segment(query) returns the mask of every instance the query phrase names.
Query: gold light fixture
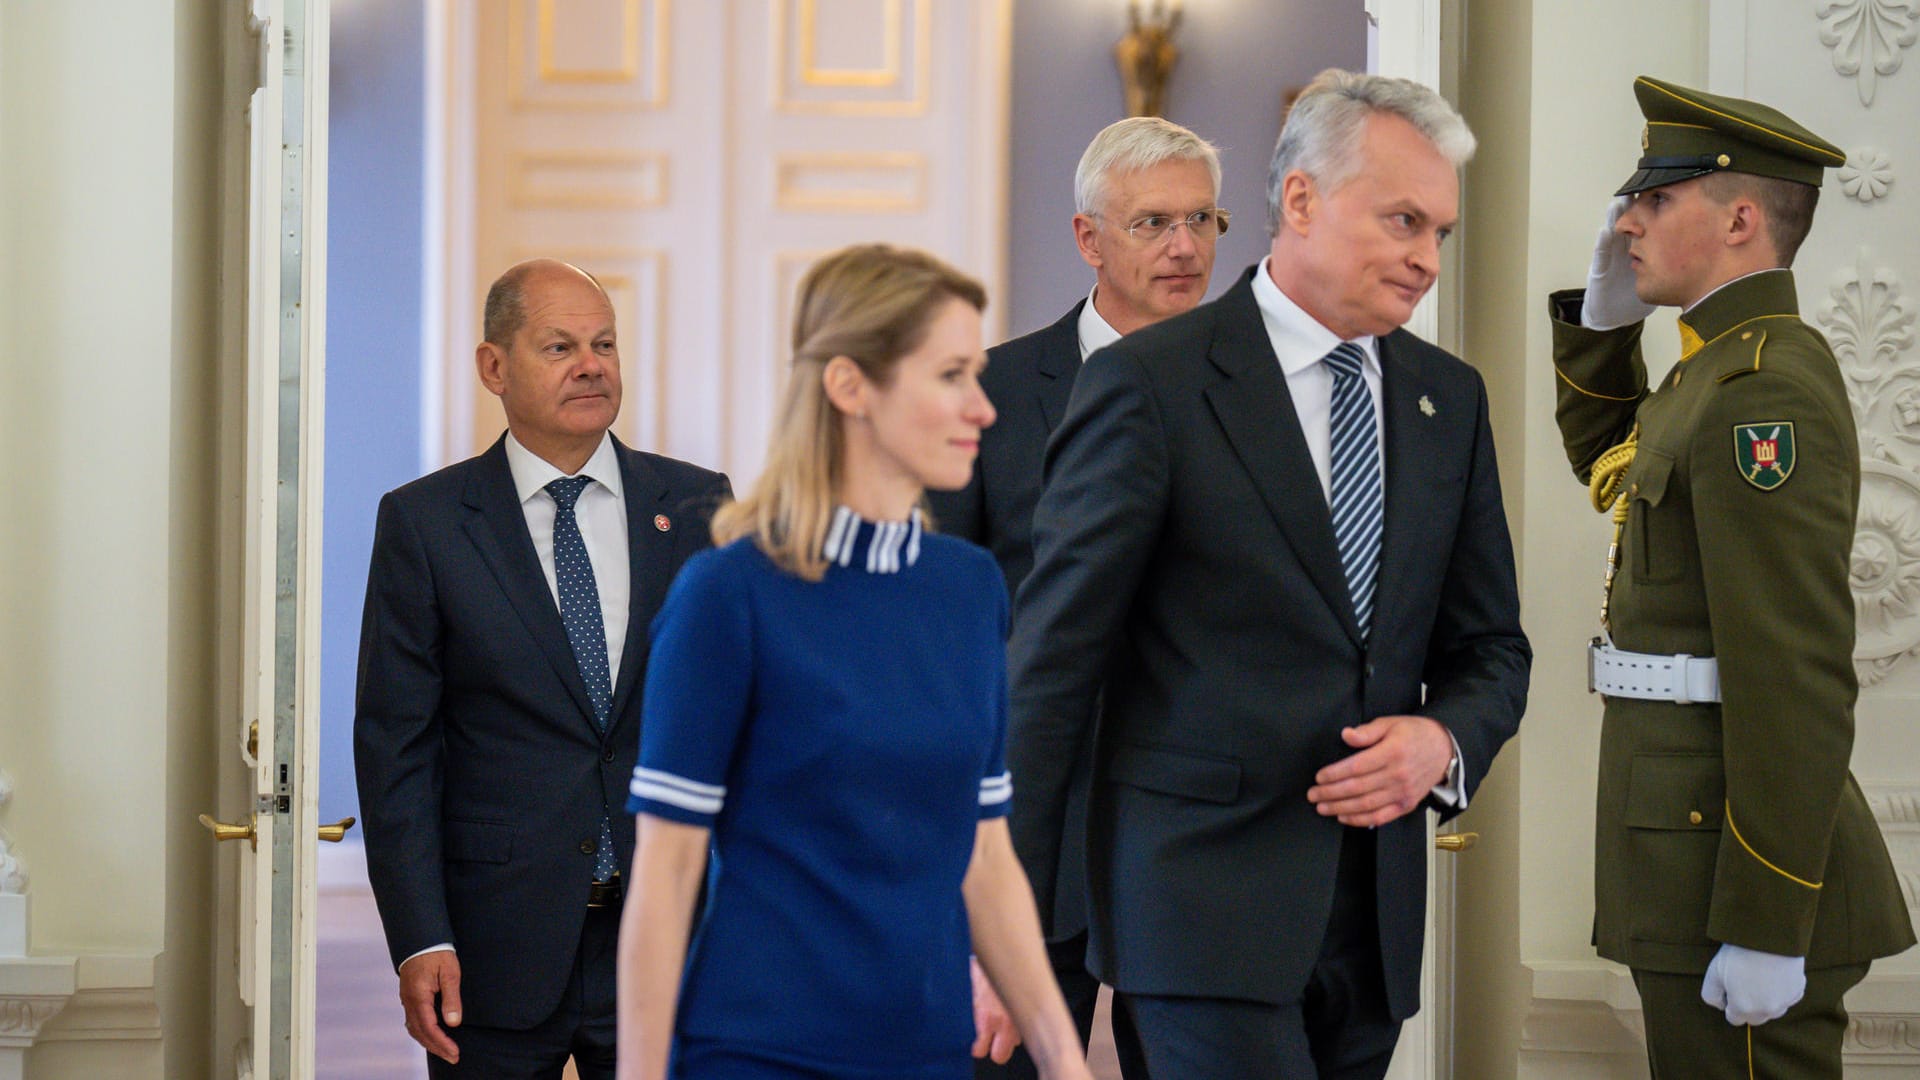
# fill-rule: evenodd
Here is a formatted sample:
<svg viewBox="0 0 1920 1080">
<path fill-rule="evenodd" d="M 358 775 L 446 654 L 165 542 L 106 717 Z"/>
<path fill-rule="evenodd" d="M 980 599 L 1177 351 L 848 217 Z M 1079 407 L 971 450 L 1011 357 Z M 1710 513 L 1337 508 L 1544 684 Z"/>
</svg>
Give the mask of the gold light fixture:
<svg viewBox="0 0 1920 1080">
<path fill-rule="evenodd" d="M 1130 116 L 1161 116 L 1164 108 L 1167 81 L 1180 52 L 1172 41 L 1181 18 L 1181 0 L 1154 0 L 1144 17 L 1140 0 L 1129 0 L 1129 30 L 1115 46 L 1115 57 L 1124 89 L 1126 107 Z"/>
</svg>

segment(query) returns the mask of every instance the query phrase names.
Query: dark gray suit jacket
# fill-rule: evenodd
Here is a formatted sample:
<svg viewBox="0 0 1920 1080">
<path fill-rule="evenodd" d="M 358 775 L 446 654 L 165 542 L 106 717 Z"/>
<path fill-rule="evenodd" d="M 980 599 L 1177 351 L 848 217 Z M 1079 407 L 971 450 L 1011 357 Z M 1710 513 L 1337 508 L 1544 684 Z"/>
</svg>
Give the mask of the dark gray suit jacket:
<svg viewBox="0 0 1920 1080">
<path fill-rule="evenodd" d="M 1014 837 L 1044 913 L 1051 911 L 1074 752 L 1088 733 L 1102 692 L 1088 838 L 1092 971 L 1121 991 L 1286 1002 L 1299 1000 L 1325 932 L 1343 826 L 1318 815 L 1305 796 L 1318 769 L 1349 754 L 1340 728 L 1398 712 L 1433 716 L 1459 741 L 1469 795 L 1521 718 L 1529 665 L 1482 381 L 1470 366 L 1401 330 L 1382 339 L 1386 507 L 1379 591 L 1370 640 L 1362 640 L 1348 595 L 1324 495 L 1252 292 L 1250 272 L 1219 300 L 1128 336 L 1087 360 L 1047 454 L 1047 480 L 1033 520 L 1037 563 L 1019 591 L 1010 651 L 1013 702 L 1009 757 L 1015 783 Z M 1391 1009 L 1402 1018 L 1417 1010 L 1427 848 L 1421 813 L 1377 830 L 1378 923 Z"/>
<path fill-rule="evenodd" d="M 1000 565 L 1012 598 L 1033 566 L 1032 518 L 1041 490 L 1044 455 L 1049 436 L 1062 419 L 1081 363 L 1078 323 L 1086 303 L 1084 298 L 1053 324 L 990 349 L 982 385 L 999 416 L 983 433 L 972 479 L 963 490 L 948 492 L 929 490 L 926 495 L 940 531 L 986 546 Z M 1090 745 L 1076 752 L 1069 807 L 1064 821 L 1049 937 L 1057 941 L 1086 929 L 1084 840 L 1086 799 L 1090 775 Z"/>
<path fill-rule="evenodd" d="M 630 611 L 607 732 L 600 733 L 557 607 L 537 558 L 508 466 L 503 438 L 484 453 L 389 492 L 379 506 L 362 631 L 355 725 L 355 761 L 370 876 L 393 962 L 440 942 L 454 943 L 461 965 L 466 1024 L 528 1029 L 551 1014 L 568 982 L 582 930 L 601 815 L 610 809 L 618 867 L 631 864 L 635 819 L 622 812 L 637 751 L 649 625 L 684 560 L 710 544 L 708 517 L 730 490 L 725 476 L 672 459 L 617 447 L 628 520 Z"/>
</svg>

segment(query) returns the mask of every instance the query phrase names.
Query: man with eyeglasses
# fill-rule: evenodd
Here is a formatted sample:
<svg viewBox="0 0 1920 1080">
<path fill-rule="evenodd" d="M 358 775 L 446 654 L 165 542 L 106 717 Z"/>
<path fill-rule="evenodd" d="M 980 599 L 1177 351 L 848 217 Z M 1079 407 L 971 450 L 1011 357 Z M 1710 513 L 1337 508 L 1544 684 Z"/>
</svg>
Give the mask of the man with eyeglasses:
<svg viewBox="0 0 1920 1080">
<path fill-rule="evenodd" d="M 1269 255 L 1218 300 L 1128 336 L 1089 359 L 1047 452 L 1046 483 L 1033 515 L 1034 564 L 1018 595 L 1010 644 L 1012 833 L 1044 914 L 1069 884 L 1059 872 L 1062 826 L 1072 802 L 1071 762 L 1093 751 L 1086 834 L 1090 966 L 1132 1018 L 1153 1076 L 1166 1080 L 1265 1077 L 1378 1080 L 1388 1069 L 1403 1020 L 1418 1010 L 1428 846 L 1424 809 L 1459 812 L 1520 720 L 1530 666 L 1482 379 L 1468 365 L 1402 329 L 1438 275 L 1440 244 L 1458 221 L 1458 171 L 1475 144 L 1463 120 L 1436 92 L 1406 80 L 1327 70 L 1303 91 L 1290 112 L 1268 169 Z"/>
<path fill-rule="evenodd" d="M 1083 360 L 1129 333 L 1197 306 L 1207 290 L 1218 237 L 1227 230 L 1228 213 L 1218 207 L 1221 166 L 1214 146 L 1184 127 L 1153 117 L 1131 117 L 1107 126 L 1090 143 L 1076 168 L 1074 231 L 1079 253 L 1096 274 L 1090 294 L 1051 326 L 992 348 L 982 383 L 999 412 L 997 424 L 983 433 L 972 482 L 959 492 L 927 492 L 939 528 L 988 547 L 1000 564 L 1012 595 L 1033 565 L 1032 514 L 1042 486 L 1042 461 L 1048 438 L 1062 417 Z M 1059 874 L 1049 928 L 1049 949 L 1055 972 L 1085 1042 L 1090 1035 L 1100 983 L 1087 969 L 1084 833 L 1091 758 L 1080 752 L 1073 763 L 1073 801 L 1060 836 Z M 1010 1040 L 996 1036 L 997 1006 L 976 969 L 977 996 L 995 1021 L 982 1023 L 977 1080 L 1024 1080 L 1037 1074 L 1023 1049 L 1002 1067 L 990 1059 L 1006 1057 Z M 1115 1009 L 1114 1037 L 1124 1077 L 1139 1080 L 1147 1076 L 1126 1010 Z"/>
</svg>

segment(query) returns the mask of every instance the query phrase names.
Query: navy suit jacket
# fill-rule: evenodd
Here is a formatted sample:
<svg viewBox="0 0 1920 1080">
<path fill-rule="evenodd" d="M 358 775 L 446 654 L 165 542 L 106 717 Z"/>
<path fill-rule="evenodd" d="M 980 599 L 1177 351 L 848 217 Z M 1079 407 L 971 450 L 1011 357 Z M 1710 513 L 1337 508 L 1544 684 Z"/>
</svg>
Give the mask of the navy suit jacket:
<svg viewBox="0 0 1920 1080">
<path fill-rule="evenodd" d="M 1339 730 L 1379 716 L 1412 712 L 1434 717 L 1459 741 L 1469 795 L 1520 720 L 1530 666 L 1482 379 L 1465 363 L 1401 330 L 1381 338 L 1386 520 L 1372 633 L 1363 639 L 1348 594 L 1325 498 L 1247 274 L 1220 299 L 1130 335 L 1089 357 L 1047 451 L 1046 481 L 1034 518 L 1036 564 L 1019 591 L 1010 647 L 1015 840 L 1044 914 L 1051 909 L 1074 750 L 1098 725 L 1087 839 L 1091 971 L 1123 992 L 1297 1002 L 1327 927 L 1343 826 L 1318 814 L 1305 797 L 1317 770 L 1349 754 Z M 1428 847 L 1421 812 L 1377 829 L 1377 917 L 1391 1009 L 1401 1018 L 1417 1010 Z"/>
<path fill-rule="evenodd" d="M 622 812 L 637 751 L 649 625 L 680 565 L 710 543 L 708 517 L 731 490 L 724 475 L 616 444 L 628 521 L 631 610 L 607 730 L 600 732 L 559 613 L 536 555 L 507 461 L 503 437 L 490 450 L 387 493 L 379 507 L 362 631 L 355 726 L 355 758 L 369 872 L 393 962 L 440 942 L 453 943 L 461 965 L 465 1023 L 524 1030 L 550 1016 L 566 986 L 580 940 L 602 814 L 610 812 L 618 866 L 631 864 L 634 818 Z"/>
<path fill-rule="evenodd" d="M 959 492 L 927 491 L 927 497 L 939 530 L 985 546 L 999 563 L 1012 598 L 1033 566 L 1032 519 L 1042 485 L 1044 455 L 1048 439 L 1065 414 L 1073 384 L 1082 364 L 1078 329 L 1084 298 L 1053 324 L 988 350 L 989 362 L 980 382 L 998 414 L 996 422 L 983 432 L 972 478 Z M 1077 749 L 1069 808 L 1064 819 L 1049 931 L 1052 941 L 1070 937 L 1086 929 L 1084 844 L 1086 800 L 1090 779 L 1090 746 Z"/>
</svg>

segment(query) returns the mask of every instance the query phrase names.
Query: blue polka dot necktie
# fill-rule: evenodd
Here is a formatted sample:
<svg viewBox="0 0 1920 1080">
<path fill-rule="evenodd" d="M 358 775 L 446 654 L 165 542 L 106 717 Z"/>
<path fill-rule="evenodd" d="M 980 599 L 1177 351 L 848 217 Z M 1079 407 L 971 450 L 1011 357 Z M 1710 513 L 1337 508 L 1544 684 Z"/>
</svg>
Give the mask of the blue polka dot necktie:
<svg viewBox="0 0 1920 1080">
<path fill-rule="evenodd" d="M 607 729 L 611 703 L 611 680 L 604 624 L 596 580 L 576 515 L 576 502 L 592 478 L 584 476 L 558 478 L 545 486 L 557 506 L 553 529 L 553 556 L 560 614 L 592 706 L 597 728 L 604 734 Z M 610 881 L 617 870 L 609 818 L 603 811 L 595 855 L 594 881 Z"/>
<path fill-rule="evenodd" d="M 1323 359 L 1334 375 L 1330 422 L 1330 507 L 1336 540 L 1361 636 L 1367 638 L 1376 594 L 1383 517 L 1382 479 L 1379 459 L 1377 422 L 1371 393 L 1361 373 L 1365 355 L 1360 346 L 1344 341 Z"/>
</svg>

